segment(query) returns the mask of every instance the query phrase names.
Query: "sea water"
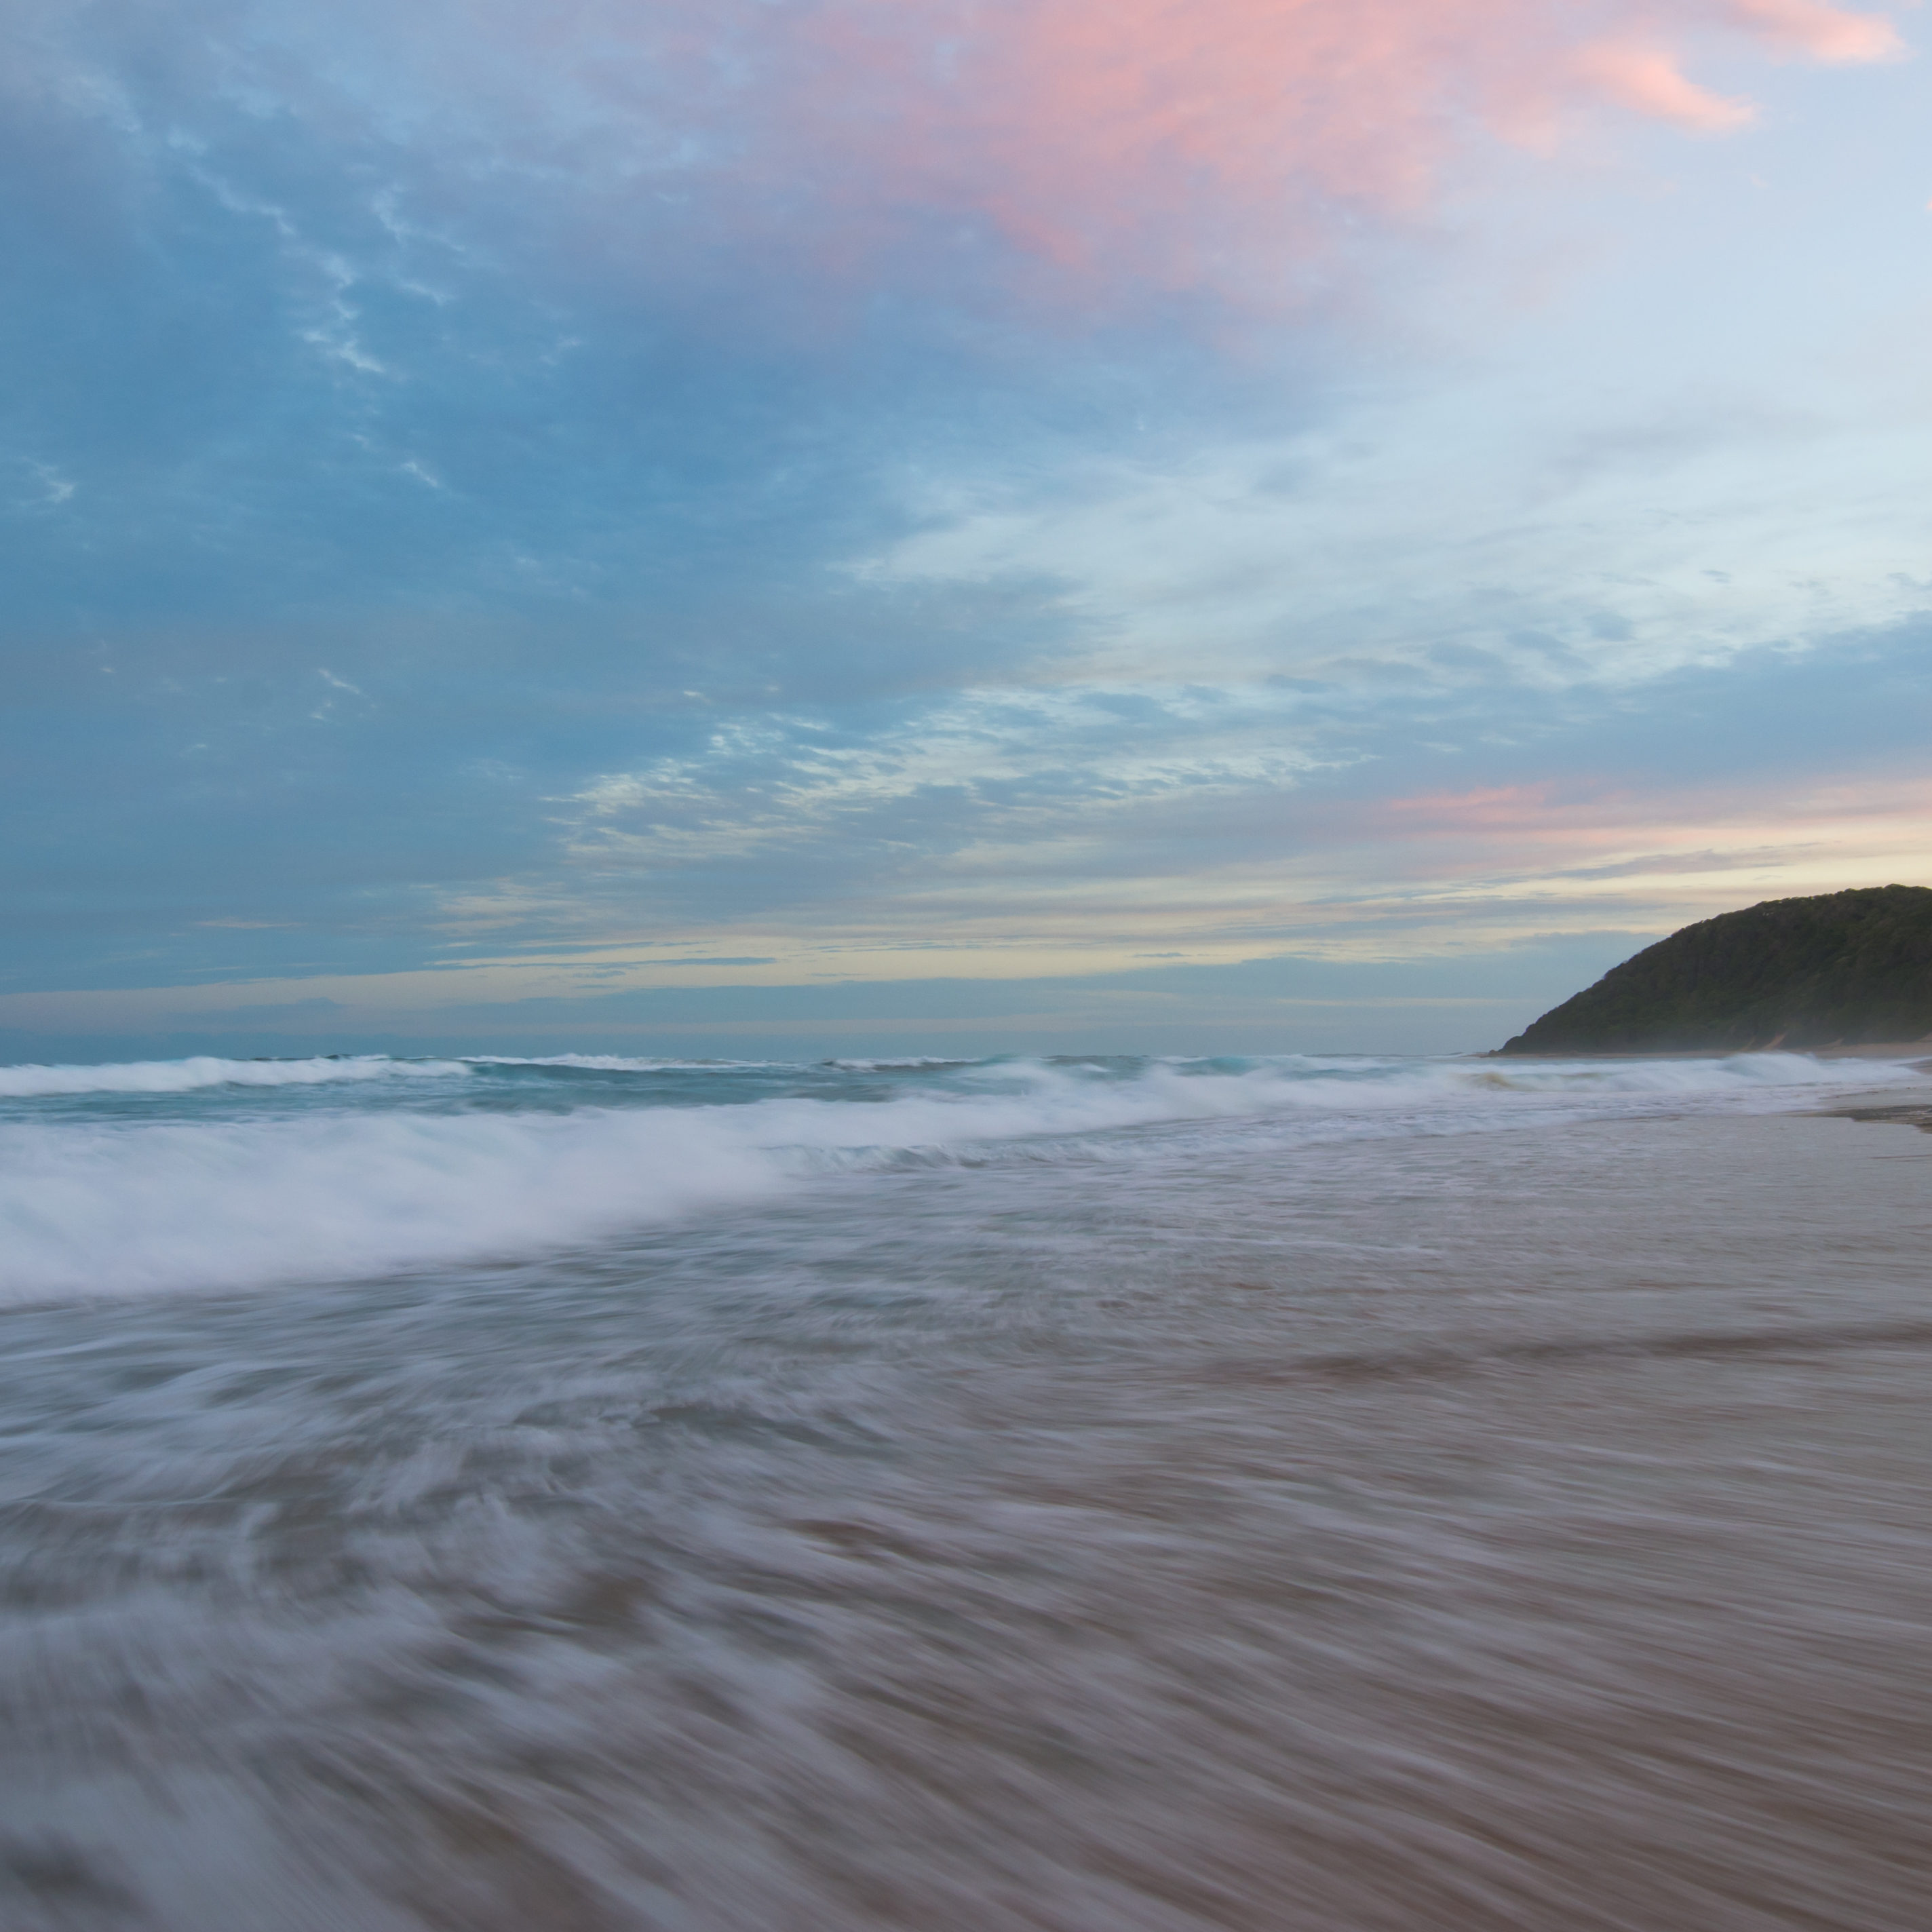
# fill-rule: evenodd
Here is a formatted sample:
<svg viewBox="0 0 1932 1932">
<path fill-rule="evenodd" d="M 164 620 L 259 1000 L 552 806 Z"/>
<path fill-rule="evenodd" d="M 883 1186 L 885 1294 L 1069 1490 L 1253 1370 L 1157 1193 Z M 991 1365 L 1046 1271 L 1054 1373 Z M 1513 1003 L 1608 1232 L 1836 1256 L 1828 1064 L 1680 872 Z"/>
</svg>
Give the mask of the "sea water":
<svg viewBox="0 0 1932 1932">
<path fill-rule="evenodd" d="M 1287 1058 L 706 1063 L 568 1055 L 181 1061 L 0 1071 L 0 1927 L 211 1932 L 782 1932 L 894 1928 L 1119 1930 L 1904 1928 L 1923 1906 L 1926 1832 L 1932 1140 L 1826 1115 L 1854 1090 L 1923 1096 L 1912 1068 L 1784 1055 L 1591 1063 Z"/>
</svg>

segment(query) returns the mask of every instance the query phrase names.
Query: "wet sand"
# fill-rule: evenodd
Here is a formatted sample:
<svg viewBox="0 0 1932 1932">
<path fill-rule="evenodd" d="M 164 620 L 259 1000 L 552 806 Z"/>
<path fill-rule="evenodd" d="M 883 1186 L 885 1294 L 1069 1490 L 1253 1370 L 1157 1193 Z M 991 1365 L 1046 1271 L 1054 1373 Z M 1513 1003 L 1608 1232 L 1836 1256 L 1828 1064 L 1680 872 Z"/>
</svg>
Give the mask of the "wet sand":
<svg viewBox="0 0 1932 1932">
<path fill-rule="evenodd" d="M 1132 1172 L 907 1176 L 882 1213 L 877 1185 L 585 1263 L 563 1294 L 553 1268 L 478 1276 L 460 1297 L 399 1285 L 317 1295 L 275 1320 L 248 1299 L 128 1309 L 110 1349 L 56 1310 L 0 1322 L 0 1391 L 22 1445 L 8 1524 L 3 1922 L 9 1932 L 1911 1932 L 1924 1920 L 1932 1816 L 1932 1139 L 1895 1124 L 1794 1114 L 1610 1121 L 1271 1153 L 1234 1144 Z M 1931 1084 L 1869 1105 L 1932 1103 Z"/>
</svg>

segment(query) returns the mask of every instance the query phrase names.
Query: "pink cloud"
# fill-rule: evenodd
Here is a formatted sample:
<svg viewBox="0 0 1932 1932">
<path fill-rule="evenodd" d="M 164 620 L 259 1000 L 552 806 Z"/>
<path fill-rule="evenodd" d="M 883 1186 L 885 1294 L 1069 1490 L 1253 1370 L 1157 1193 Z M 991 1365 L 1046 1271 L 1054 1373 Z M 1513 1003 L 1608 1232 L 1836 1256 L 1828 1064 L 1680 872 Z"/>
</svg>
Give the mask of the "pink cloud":
<svg viewBox="0 0 1932 1932">
<path fill-rule="evenodd" d="M 1778 50 L 1828 63 L 1854 63 L 1898 58 L 1906 50 L 1892 22 L 1874 16 L 1851 13 L 1814 0 L 1732 0 L 1730 12 L 1742 28 Z"/>
<path fill-rule="evenodd" d="M 1810 0 L 582 0 L 550 8 L 522 0 L 340 0 L 254 30 L 252 0 L 222 0 L 221 73 L 256 72 L 267 95 L 332 88 L 308 104 L 336 125 L 358 120 L 440 161 L 452 202 L 488 183 L 538 181 L 556 189 L 551 214 L 607 259 L 631 247 L 656 274 L 692 274 L 763 251 L 799 268 L 801 286 L 850 284 L 908 248 L 974 275 L 1022 274 L 1059 293 L 1197 290 L 1277 304 L 1381 231 L 1429 218 L 1472 153 L 1502 143 L 1546 149 L 1592 114 L 1634 114 L 1708 134 L 1742 126 L 1750 107 L 1699 80 L 1697 63 L 1718 46 L 1834 64 L 1885 58 L 1901 50 L 1887 20 Z"/>
<path fill-rule="evenodd" d="M 804 164 L 860 226 L 956 216 L 982 224 L 1062 277 L 1133 275 L 1144 286 L 1280 293 L 1303 265 L 1347 241 L 1351 226 L 1426 215 L 1471 143 L 1561 128 L 1606 106 L 1704 134 L 1726 133 L 1750 119 L 1750 105 L 1702 86 L 1686 68 L 1703 45 L 1729 38 L 1772 54 L 1839 62 L 1880 59 L 1900 50 L 1888 22 L 1807 0 L 830 0 L 787 17 L 796 68 L 775 112 L 764 166 Z"/>
<path fill-rule="evenodd" d="M 1781 856 L 1783 861 L 1860 847 L 1874 855 L 1889 852 L 1915 876 L 1924 871 L 1924 827 L 1932 807 L 1932 784 L 1916 772 L 1891 770 L 1820 776 L 1798 784 L 1696 784 L 1672 788 L 1618 782 L 1609 775 L 1579 774 L 1562 782 L 1416 794 L 1348 806 L 1322 827 L 1330 836 L 1406 853 L 1405 862 L 1432 874 L 1468 865 L 1480 874 L 1570 869 L 1576 876 L 1712 869 Z M 1439 847 L 1446 856 L 1438 860 L 1417 856 Z"/>
<path fill-rule="evenodd" d="M 1576 809 L 1575 800 L 1558 801 L 1555 785 L 1546 783 L 1532 785 L 1477 789 L 1462 793 L 1436 792 L 1385 800 L 1372 808 L 1372 815 L 1384 825 L 1406 824 L 1411 830 L 1449 836 L 1474 830 L 1497 831 L 1547 830 L 1556 820 Z M 1599 814 L 1604 808 L 1601 800 L 1592 800 L 1589 809 Z"/>
<path fill-rule="evenodd" d="M 1691 80 L 1682 71 L 1671 52 L 1656 44 L 1640 42 L 1601 42 L 1580 50 L 1576 62 L 1578 74 L 1610 100 L 1642 115 L 1672 123 L 1694 133 L 1728 133 L 1748 123 L 1755 116 L 1749 102 L 1718 94 Z"/>
</svg>

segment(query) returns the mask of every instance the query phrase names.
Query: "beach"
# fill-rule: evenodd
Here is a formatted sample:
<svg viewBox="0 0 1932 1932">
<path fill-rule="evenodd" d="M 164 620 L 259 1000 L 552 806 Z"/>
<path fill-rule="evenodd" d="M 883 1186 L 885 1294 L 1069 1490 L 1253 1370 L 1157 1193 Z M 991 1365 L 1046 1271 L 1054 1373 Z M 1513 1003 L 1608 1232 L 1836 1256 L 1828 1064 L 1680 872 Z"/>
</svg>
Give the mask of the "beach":
<svg viewBox="0 0 1932 1932">
<path fill-rule="evenodd" d="M 4 1704 L 0 1924 L 180 1932 L 843 1932 L 910 1927 L 973 1932 L 1904 1932 L 1923 1915 L 1932 1560 L 1932 1136 L 1852 1112 L 1932 1104 L 1922 1070 L 1784 1056 L 1604 1069 L 1378 1060 L 630 1070 L 291 1076 L 22 1094 L 7 1131 L 42 1135 L 28 1280 L 0 1316 Z M 371 1147 L 502 1190 L 495 1159 L 669 1161 L 637 1136 L 674 1107 L 675 1144 L 739 1162 L 707 1196 L 688 1172 L 628 1222 L 586 1192 L 570 1234 L 524 1208 L 480 1250 L 385 1209 L 332 1238 L 326 1186 L 368 1185 Z M 47 1232 L 88 1178 L 136 1172 L 184 1210 L 143 1248 Z M 266 1262 L 264 1176 L 324 1267 Z M 189 1237 L 214 1226 L 260 1278 L 223 1280 Z"/>
</svg>

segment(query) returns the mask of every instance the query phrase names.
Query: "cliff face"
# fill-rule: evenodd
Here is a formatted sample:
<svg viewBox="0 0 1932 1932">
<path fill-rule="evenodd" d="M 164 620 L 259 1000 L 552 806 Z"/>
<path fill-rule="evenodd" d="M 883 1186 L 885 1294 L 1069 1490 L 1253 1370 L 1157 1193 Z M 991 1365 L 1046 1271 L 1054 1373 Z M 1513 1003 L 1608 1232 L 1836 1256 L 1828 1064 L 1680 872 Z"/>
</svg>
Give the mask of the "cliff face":
<svg viewBox="0 0 1932 1932">
<path fill-rule="evenodd" d="M 1546 1013 L 1500 1049 L 1504 1054 L 1745 1050 L 1780 1045 L 1790 1048 L 1919 1040 L 1932 1033 L 1932 889 L 1894 885 L 1768 902 L 1687 927 L 1614 968 L 1595 985 Z"/>
</svg>

